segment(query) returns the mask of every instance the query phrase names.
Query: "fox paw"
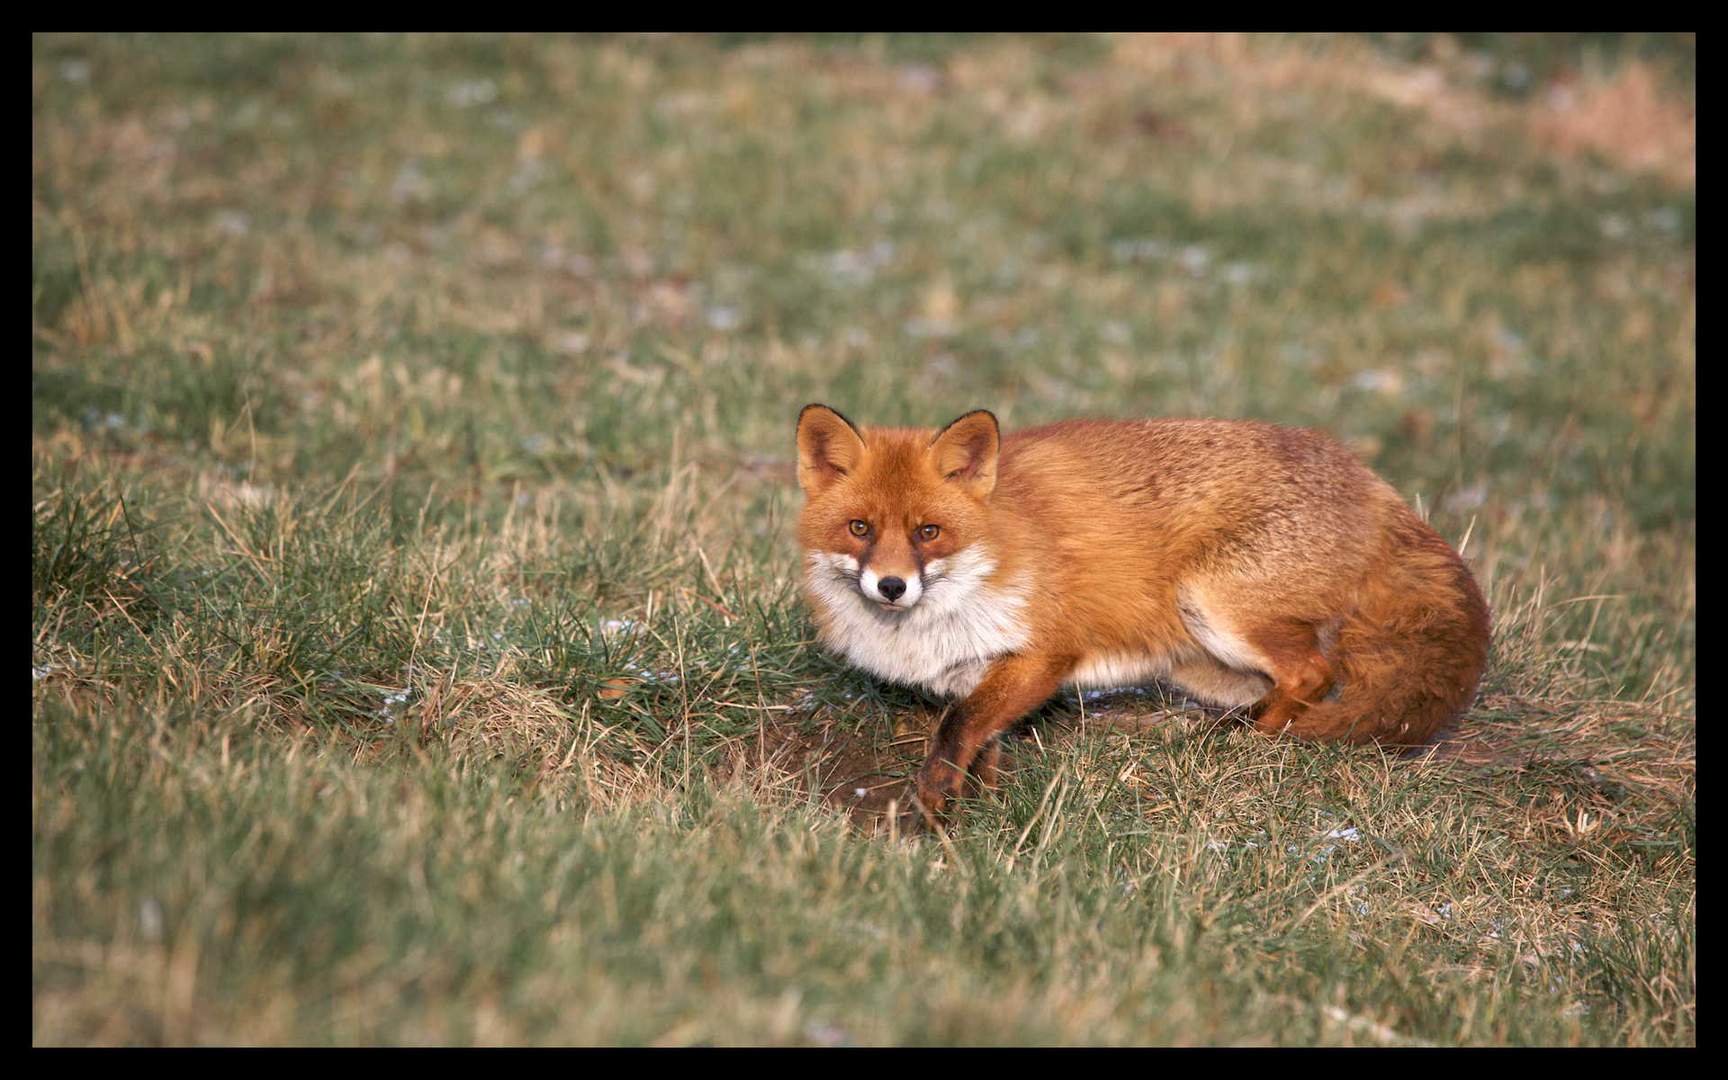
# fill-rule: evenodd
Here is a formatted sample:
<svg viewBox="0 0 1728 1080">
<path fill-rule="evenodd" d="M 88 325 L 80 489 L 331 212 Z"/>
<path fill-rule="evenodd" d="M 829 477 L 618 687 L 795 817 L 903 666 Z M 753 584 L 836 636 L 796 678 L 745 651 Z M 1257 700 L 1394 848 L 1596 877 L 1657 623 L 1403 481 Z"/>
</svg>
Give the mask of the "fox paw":
<svg viewBox="0 0 1728 1080">
<path fill-rule="evenodd" d="M 915 790 L 915 801 L 927 824 L 935 829 L 946 819 L 954 798 L 958 794 L 965 779 L 964 774 L 946 761 L 931 758 L 921 769 L 917 778 Z"/>
</svg>

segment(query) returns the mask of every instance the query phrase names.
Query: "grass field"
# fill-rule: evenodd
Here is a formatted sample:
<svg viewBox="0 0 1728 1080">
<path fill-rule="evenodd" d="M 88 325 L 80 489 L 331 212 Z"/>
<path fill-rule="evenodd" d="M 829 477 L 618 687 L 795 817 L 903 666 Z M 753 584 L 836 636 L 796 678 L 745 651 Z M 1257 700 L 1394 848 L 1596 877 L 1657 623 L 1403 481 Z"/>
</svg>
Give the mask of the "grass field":
<svg viewBox="0 0 1728 1080">
<path fill-rule="evenodd" d="M 37 1044 L 1695 1044 L 1695 38 L 645 37 L 641 38 L 135 37 L 33 37 L 32 1041 Z M 792 422 L 815 399 L 866 422 L 934 424 L 988 406 L 1010 427 L 1076 415 L 1252 417 L 1326 428 L 1347 441 L 1465 551 L 1495 610 L 1495 650 L 1479 701 L 1455 737 L 1416 757 L 1268 740 L 1152 688 L 1057 699 L 1011 745 L 1006 789 L 969 805 L 949 837 L 907 836 L 894 815 L 940 705 L 867 679 L 816 648 L 798 593 Z"/>
</svg>

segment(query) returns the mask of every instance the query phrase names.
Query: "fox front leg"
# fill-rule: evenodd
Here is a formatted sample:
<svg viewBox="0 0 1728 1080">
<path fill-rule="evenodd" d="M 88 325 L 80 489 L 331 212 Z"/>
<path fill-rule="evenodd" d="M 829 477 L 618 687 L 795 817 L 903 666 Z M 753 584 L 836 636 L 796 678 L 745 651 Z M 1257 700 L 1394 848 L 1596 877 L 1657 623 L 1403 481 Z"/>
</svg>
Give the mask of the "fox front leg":
<svg viewBox="0 0 1728 1080">
<path fill-rule="evenodd" d="M 930 752 L 916 779 L 916 801 L 927 822 L 938 824 L 969 774 L 982 764 L 992 774 L 993 756 L 980 760 L 995 739 L 1022 717 L 1052 697 L 1071 664 L 1040 656 L 1013 655 L 997 660 L 971 694 L 945 716 L 932 741 Z"/>
</svg>

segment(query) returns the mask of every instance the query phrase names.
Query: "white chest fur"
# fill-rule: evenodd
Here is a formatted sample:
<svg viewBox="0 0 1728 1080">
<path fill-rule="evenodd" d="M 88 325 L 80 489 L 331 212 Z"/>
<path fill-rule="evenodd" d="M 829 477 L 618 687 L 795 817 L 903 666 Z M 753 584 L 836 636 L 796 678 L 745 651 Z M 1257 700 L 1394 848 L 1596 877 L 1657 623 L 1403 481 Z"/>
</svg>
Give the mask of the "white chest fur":
<svg viewBox="0 0 1728 1080">
<path fill-rule="evenodd" d="M 864 670 L 892 682 L 921 687 L 938 694 L 960 696 L 969 693 L 982 678 L 992 659 L 1025 646 L 1031 634 L 1023 616 L 1028 601 L 1024 587 L 990 583 L 996 562 L 976 545 L 925 565 L 922 598 L 906 612 L 886 612 L 860 594 L 856 583 L 860 570 L 856 559 L 839 553 L 810 552 L 807 557 L 807 580 L 810 596 L 826 617 L 820 621 L 823 641 Z"/>
</svg>

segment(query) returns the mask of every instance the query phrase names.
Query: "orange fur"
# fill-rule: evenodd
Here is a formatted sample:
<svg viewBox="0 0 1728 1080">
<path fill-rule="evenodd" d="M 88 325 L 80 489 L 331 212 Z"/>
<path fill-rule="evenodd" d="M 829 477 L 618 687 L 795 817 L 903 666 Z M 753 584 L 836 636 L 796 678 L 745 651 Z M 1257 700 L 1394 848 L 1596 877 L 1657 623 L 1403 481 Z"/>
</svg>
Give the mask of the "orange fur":
<svg viewBox="0 0 1728 1080">
<path fill-rule="evenodd" d="M 825 406 L 810 406 L 799 416 L 799 477 L 807 495 L 798 537 L 812 560 L 809 595 L 822 639 L 885 678 L 964 694 L 937 731 L 917 791 L 926 812 L 938 817 L 971 771 L 993 774 L 995 737 L 1068 683 L 1160 676 L 1217 705 L 1251 705 L 1257 730 L 1306 738 L 1420 744 L 1469 704 L 1485 662 L 1489 637 L 1488 611 L 1464 562 L 1380 479 L 1325 434 L 1253 422 L 1204 420 L 1070 421 L 1001 436 L 989 412 L 971 412 L 944 430 L 857 428 Z M 908 611 L 857 592 L 888 577 L 916 582 L 920 596 Z M 918 532 L 925 524 L 939 527 L 933 540 Z"/>
</svg>

